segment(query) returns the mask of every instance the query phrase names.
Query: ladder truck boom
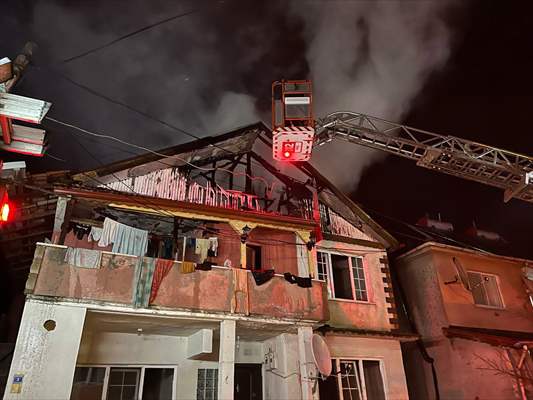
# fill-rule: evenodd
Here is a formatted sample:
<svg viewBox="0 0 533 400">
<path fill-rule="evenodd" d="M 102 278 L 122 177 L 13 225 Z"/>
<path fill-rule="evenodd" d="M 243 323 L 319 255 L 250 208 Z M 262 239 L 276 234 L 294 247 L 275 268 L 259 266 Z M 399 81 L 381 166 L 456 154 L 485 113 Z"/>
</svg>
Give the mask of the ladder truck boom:
<svg viewBox="0 0 533 400">
<path fill-rule="evenodd" d="M 277 122 L 273 138 L 274 158 L 284 161 L 304 161 L 310 158 L 312 149 L 334 140 L 341 140 L 379 150 L 413 160 L 418 166 L 503 189 L 505 203 L 513 198 L 533 202 L 533 158 L 528 156 L 516 153 L 449 135 L 442 135 L 414 128 L 356 112 L 336 112 L 310 123 L 306 121 L 295 127 L 291 120 Z M 290 95 L 282 95 L 278 102 L 273 96 L 273 113 L 287 115 L 274 107 L 291 107 L 293 112 L 295 100 L 289 99 Z M 300 114 L 307 116 L 313 115 L 311 102 L 300 101 Z M 312 132 L 312 137 L 307 136 L 304 143 L 298 144 L 299 139 L 302 135 L 294 130 L 302 131 L 305 127 L 307 133 Z M 281 87 L 290 87 L 290 81 L 282 81 Z M 299 98 L 306 95 L 299 92 Z M 312 146 L 307 145 L 311 139 Z"/>
</svg>

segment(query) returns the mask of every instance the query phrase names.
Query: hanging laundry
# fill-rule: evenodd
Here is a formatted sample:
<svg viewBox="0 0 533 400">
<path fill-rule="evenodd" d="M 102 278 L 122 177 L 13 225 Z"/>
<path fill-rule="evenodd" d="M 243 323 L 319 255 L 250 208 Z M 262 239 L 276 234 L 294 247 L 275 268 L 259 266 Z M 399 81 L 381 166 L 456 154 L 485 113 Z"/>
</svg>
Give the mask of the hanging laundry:
<svg viewBox="0 0 533 400">
<path fill-rule="evenodd" d="M 98 242 L 101 239 L 103 230 L 102 228 L 96 227 L 92 226 L 88 235 L 88 240 L 89 242 L 94 241 Z"/>
<path fill-rule="evenodd" d="M 74 230 L 75 235 L 78 240 L 82 240 L 84 236 L 89 234 L 91 229 L 91 227 L 90 226 L 76 223 L 73 223 L 72 226 L 73 232 Z"/>
<path fill-rule="evenodd" d="M 117 223 L 116 231 L 114 239 L 112 251 L 118 253 L 134 255 L 141 257 L 146 254 L 148 245 L 148 231 L 131 227 L 121 223 Z"/>
<path fill-rule="evenodd" d="M 209 239 L 208 237 L 209 244 L 209 248 L 207 254 L 207 256 L 211 257 L 215 257 L 217 256 L 218 248 L 218 238 L 216 237 L 210 237 Z"/>
<path fill-rule="evenodd" d="M 212 270 L 213 263 L 209 261 L 204 261 L 204 262 L 200 264 L 196 264 L 196 270 L 208 271 Z"/>
<path fill-rule="evenodd" d="M 195 263 L 186 261 L 182 261 L 180 264 L 180 273 L 185 274 L 195 272 Z"/>
<path fill-rule="evenodd" d="M 195 249 L 194 248 L 196 247 L 196 238 L 192 237 L 188 238 L 186 238 L 186 247 Z"/>
<path fill-rule="evenodd" d="M 299 277 L 292 274 L 288 272 L 286 272 L 285 274 L 284 272 L 284 277 L 288 282 L 292 284 L 296 284 L 300 287 L 304 288 L 308 288 L 312 287 L 312 281 L 310 277 Z"/>
<path fill-rule="evenodd" d="M 306 288 L 311 288 L 312 286 L 312 282 L 311 277 L 296 277 L 296 282 L 299 287 Z"/>
<path fill-rule="evenodd" d="M 102 234 L 98 242 L 98 246 L 103 247 L 107 247 L 115 241 L 116 231 L 119 223 L 118 222 L 106 217 L 103 224 Z"/>
<path fill-rule="evenodd" d="M 254 278 L 256 285 L 258 286 L 262 285 L 271 280 L 275 273 L 274 269 L 268 269 L 270 270 L 258 271 L 252 271 L 252 274 Z"/>
<path fill-rule="evenodd" d="M 68 247 L 65 256 L 64 261 L 69 264 L 76 267 L 87 268 L 95 269 L 100 267 L 101 259 L 101 251 L 95 250 L 76 248 Z"/>
<path fill-rule="evenodd" d="M 157 258 L 155 265 L 155 269 L 152 281 L 151 291 L 149 300 L 149 304 L 153 302 L 157 295 L 160 286 L 163 280 L 168 274 L 171 270 L 174 262 L 173 260 L 163 259 Z"/>
<path fill-rule="evenodd" d="M 155 259 L 147 257 L 139 257 L 135 270 L 133 285 L 134 290 L 132 296 L 133 306 L 137 308 L 142 307 L 147 307 L 150 299 L 155 266 Z"/>
<path fill-rule="evenodd" d="M 200 261 L 203 262 L 207 258 L 207 254 L 210 247 L 210 243 L 209 239 L 196 239 L 195 254 L 199 255 Z"/>
</svg>

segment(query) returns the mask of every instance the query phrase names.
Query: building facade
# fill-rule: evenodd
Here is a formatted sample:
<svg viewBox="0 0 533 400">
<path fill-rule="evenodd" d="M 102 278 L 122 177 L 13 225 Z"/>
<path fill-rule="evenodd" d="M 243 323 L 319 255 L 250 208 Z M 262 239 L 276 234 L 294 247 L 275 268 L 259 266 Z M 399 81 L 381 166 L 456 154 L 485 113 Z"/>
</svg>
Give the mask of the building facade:
<svg viewBox="0 0 533 400">
<path fill-rule="evenodd" d="M 58 198 L 51 241 L 38 244 L 26 286 L 27 296 L 4 399 L 319 399 L 395 400 L 408 398 L 400 342 L 412 339 L 395 333 L 397 321 L 386 251 L 395 240 L 310 165 L 275 165 L 261 155 L 271 151 L 267 127 L 256 124 L 229 133 L 126 160 L 72 176 L 71 182 L 54 187 Z M 313 335 L 320 335 L 330 350 L 333 374 L 326 379 L 319 374 L 312 345 Z"/>
<path fill-rule="evenodd" d="M 396 258 L 395 265 L 408 308 L 427 354 L 432 360 L 435 370 L 433 375 L 429 363 L 424 361 L 418 349 L 409 344 L 403 346 L 411 397 L 435 399 L 437 389 L 441 399 L 533 399 L 533 367 L 530 350 L 533 341 L 532 274 L 530 269 L 531 261 L 501 256 L 486 252 L 433 242 L 427 242 Z"/>
</svg>

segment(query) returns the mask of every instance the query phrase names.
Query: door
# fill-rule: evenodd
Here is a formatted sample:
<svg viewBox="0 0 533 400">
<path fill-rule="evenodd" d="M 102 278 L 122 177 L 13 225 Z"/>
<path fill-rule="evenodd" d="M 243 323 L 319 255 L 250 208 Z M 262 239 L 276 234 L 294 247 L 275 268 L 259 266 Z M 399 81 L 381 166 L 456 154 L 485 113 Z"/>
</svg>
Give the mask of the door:
<svg viewBox="0 0 533 400">
<path fill-rule="evenodd" d="M 262 364 L 235 364 L 234 381 L 234 400 L 262 400 Z"/>
</svg>

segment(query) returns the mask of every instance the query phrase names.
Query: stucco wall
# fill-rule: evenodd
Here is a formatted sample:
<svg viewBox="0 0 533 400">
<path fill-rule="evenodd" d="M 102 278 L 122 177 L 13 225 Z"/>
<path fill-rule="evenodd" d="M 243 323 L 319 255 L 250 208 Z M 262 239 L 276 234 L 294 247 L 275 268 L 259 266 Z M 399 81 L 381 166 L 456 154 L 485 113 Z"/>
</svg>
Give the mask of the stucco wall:
<svg viewBox="0 0 533 400">
<path fill-rule="evenodd" d="M 388 400 L 404 400 L 408 399 L 408 395 L 406 381 L 403 366 L 402 355 L 399 341 L 391 339 L 368 338 L 331 334 L 327 334 L 325 338 L 329 348 L 332 358 L 347 359 L 364 359 L 381 360 L 383 368 L 382 372 L 383 374 L 386 395 Z"/>
<path fill-rule="evenodd" d="M 533 332 L 533 311 L 522 280 L 522 273 L 521 269 L 525 264 L 519 261 L 512 261 L 502 258 L 478 255 L 464 252 L 455 252 L 445 249 L 435 248 L 432 252 L 434 266 L 438 272 L 440 288 L 442 292 L 443 301 L 449 324 L 453 325 L 526 332 Z M 504 309 L 493 309 L 475 305 L 471 293 L 458 284 L 445 284 L 445 282 L 453 281 L 456 274 L 452 259 L 453 255 L 459 259 L 464 269 L 497 275 L 504 305 Z"/>
<path fill-rule="evenodd" d="M 67 248 L 44 246 L 45 251 L 35 286 L 34 293 L 40 295 L 58 297 L 83 298 L 93 300 L 101 300 L 119 303 L 132 303 L 132 287 L 137 257 L 129 256 L 117 256 L 106 253 L 102 255 L 101 267 L 96 269 L 80 268 L 71 266 L 64 261 Z"/>
<path fill-rule="evenodd" d="M 263 375 L 265 400 L 274 400 L 278 399 L 295 400 L 301 399 L 302 395 L 299 373 L 299 368 L 298 337 L 294 334 L 281 334 L 274 338 L 266 341 L 263 344 L 264 352 L 274 352 L 276 361 L 274 370 L 272 366 L 266 364 L 263 368 Z"/>
<path fill-rule="evenodd" d="M 362 246 L 344 243 L 327 241 L 321 241 L 317 249 L 319 251 L 330 251 L 343 254 L 361 256 L 363 257 L 363 264 L 365 271 L 369 302 L 360 302 L 349 300 L 329 300 L 328 302 L 330 317 L 328 325 L 335 327 L 355 328 L 369 330 L 390 331 L 392 327 L 389 320 L 392 316 L 388 311 L 389 305 L 386 301 L 385 284 L 383 280 L 385 276 L 381 269 L 386 266 L 380 261 L 386 257 L 386 252 Z M 391 292 L 388 296 L 392 296 Z"/>
<path fill-rule="evenodd" d="M 420 334 L 426 338 L 442 336 L 442 328 L 451 325 L 523 332 L 533 332 L 532 308 L 521 277 L 521 268 L 525 265 L 523 261 L 465 251 L 451 247 L 431 246 L 427 245 L 418 251 L 401 258 L 396 262 L 397 270 L 411 310 Z M 465 269 L 497 275 L 504 304 L 504 309 L 489 308 L 475 304 L 471 293 L 458 282 L 452 283 L 456 278 L 457 273 L 452 259 L 455 255 Z"/>
<path fill-rule="evenodd" d="M 449 400 L 477 399 L 489 400 L 520 399 L 516 392 L 516 381 L 511 377 L 504 374 L 498 374 L 483 360 L 490 360 L 502 365 L 507 369 L 511 367 L 505 364 L 502 357 L 503 353 L 502 349 L 479 342 L 461 339 L 445 339 L 438 344 L 428 348 L 428 354 L 436 360 L 435 365 L 437 371 L 441 398 Z"/>
<path fill-rule="evenodd" d="M 285 281 L 285 277 L 275 276 L 268 282 L 259 286 L 256 285 L 251 273 L 249 273 L 248 278 L 250 315 L 255 315 L 270 316 L 280 318 L 302 318 L 316 320 L 326 320 L 328 315 L 327 302 L 327 296 L 325 285 L 321 282 L 313 280 L 311 288 L 303 288 Z"/>
<path fill-rule="evenodd" d="M 233 290 L 233 278 L 230 270 L 223 268 L 214 268 L 210 271 L 198 271 L 193 273 L 185 274 L 180 273 L 178 267 L 171 269 L 167 276 L 163 279 L 157 295 L 152 305 L 173 308 L 188 308 L 196 310 L 219 311 L 228 311 L 229 313 Z"/>
<path fill-rule="evenodd" d="M 6 388 L 4 399 L 65 399 L 69 398 L 86 311 L 84 308 L 59 305 L 28 300 L 25 306 Z M 22 390 L 20 394 L 10 393 L 11 386 L 14 374 L 23 374 Z M 43 323 L 48 320 L 53 320 L 56 324 L 54 329 L 49 331 L 44 328 Z"/>
</svg>

